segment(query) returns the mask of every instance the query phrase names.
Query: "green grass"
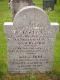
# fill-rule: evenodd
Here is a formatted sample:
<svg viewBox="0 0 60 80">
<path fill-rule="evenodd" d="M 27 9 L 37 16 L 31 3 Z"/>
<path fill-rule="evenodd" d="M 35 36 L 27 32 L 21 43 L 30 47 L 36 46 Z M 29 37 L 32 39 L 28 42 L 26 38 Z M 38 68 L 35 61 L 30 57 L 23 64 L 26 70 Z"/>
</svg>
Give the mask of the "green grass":
<svg viewBox="0 0 60 80">
<path fill-rule="evenodd" d="M 11 12 L 8 7 L 8 2 L 7 1 L 9 0 L 0 0 L 0 75 L 2 75 L 2 74 L 7 72 L 7 54 L 6 41 L 6 37 L 4 31 L 4 27 L 3 26 L 4 22 L 12 21 Z M 54 57 L 54 65 L 53 69 L 58 72 L 60 72 L 60 30 L 57 35 L 55 44 Z M 60 25 L 60 0 L 56 0 L 58 1 L 56 5 L 55 4 L 55 8 L 54 11 L 46 11 L 46 12 L 48 15 L 51 22 L 58 22 Z M 36 5 L 40 7 L 41 6 L 42 8 L 42 0 L 33 0 L 33 1 Z"/>
<path fill-rule="evenodd" d="M 10 18 L 11 14 L 10 13 L 12 12 L 9 11 L 8 4 L 7 0 L 2 0 L 4 1 L 1 0 L 0 3 L 0 74 L 5 73 L 6 73 L 7 69 L 7 56 L 6 43 L 6 39 L 4 31 L 4 29 L 3 25 L 5 21 L 11 21 L 11 16 Z"/>
<path fill-rule="evenodd" d="M 51 22 L 58 22 L 59 24 L 59 33 L 58 31 L 55 44 L 54 57 L 54 69 L 58 72 L 60 72 L 60 0 L 56 0 L 58 1 L 56 5 L 55 4 L 55 8 L 54 11 L 53 11 L 48 12 L 47 10 L 47 13 Z"/>
</svg>

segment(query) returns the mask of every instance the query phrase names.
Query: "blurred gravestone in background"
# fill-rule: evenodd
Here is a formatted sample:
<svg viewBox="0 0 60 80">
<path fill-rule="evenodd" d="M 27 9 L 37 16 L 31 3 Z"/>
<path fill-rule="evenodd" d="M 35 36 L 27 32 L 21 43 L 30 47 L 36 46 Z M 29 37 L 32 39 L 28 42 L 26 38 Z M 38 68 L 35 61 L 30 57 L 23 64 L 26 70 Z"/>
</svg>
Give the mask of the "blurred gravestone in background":
<svg viewBox="0 0 60 80">
<path fill-rule="evenodd" d="M 32 0 L 10 0 L 10 6 L 12 11 L 13 19 L 15 15 L 18 11 L 19 10 L 24 7 L 27 6 L 33 5 L 33 4 Z"/>
<path fill-rule="evenodd" d="M 43 9 L 54 10 L 54 8 L 55 0 L 43 0 Z"/>
</svg>

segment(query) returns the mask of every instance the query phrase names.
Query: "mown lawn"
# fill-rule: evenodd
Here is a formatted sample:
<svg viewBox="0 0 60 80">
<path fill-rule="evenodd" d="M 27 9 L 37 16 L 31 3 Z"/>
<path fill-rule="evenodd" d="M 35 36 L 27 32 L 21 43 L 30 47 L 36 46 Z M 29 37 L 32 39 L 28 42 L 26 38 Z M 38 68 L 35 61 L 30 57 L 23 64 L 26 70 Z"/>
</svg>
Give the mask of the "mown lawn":
<svg viewBox="0 0 60 80">
<path fill-rule="evenodd" d="M 3 23 L 5 22 L 12 21 L 11 11 L 9 10 L 8 1 L 9 0 L 0 0 L 0 78 L 2 75 L 3 74 L 7 73 L 7 50 L 6 46 L 7 48 L 6 43 L 6 36 L 5 36 Z M 53 69 L 56 74 L 60 76 L 60 30 L 57 34 L 55 45 L 54 56 L 54 64 Z M 57 0 L 57 5 L 56 3 L 54 11 L 46 11 L 46 12 L 48 15 L 51 22 L 58 22 L 60 25 L 60 0 Z M 33 0 L 33 1 L 36 5 L 40 7 L 41 6 L 42 8 L 42 0 Z"/>
</svg>

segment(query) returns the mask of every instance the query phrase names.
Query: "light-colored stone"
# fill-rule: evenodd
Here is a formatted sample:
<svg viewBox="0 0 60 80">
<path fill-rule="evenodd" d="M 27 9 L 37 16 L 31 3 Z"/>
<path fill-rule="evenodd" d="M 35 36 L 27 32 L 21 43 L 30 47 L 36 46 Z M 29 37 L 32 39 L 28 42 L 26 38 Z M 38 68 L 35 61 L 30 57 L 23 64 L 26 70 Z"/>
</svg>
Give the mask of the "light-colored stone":
<svg viewBox="0 0 60 80">
<path fill-rule="evenodd" d="M 55 23 L 50 23 L 47 15 L 43 10 L 37 7 L 33 6 L 27 6 L 29 7 L 25 7 L 19 11 L 18 12 L 15 17 L 13 23 L 11 23 L 11 27 L 8 23 L 6 24 L 5 22 L 5 31 L 7 35 L 8 41 L 8 59 L 9 59 L 8 61 L 9 71 L 15 73 L 24 73 L 32 70 L 33 71 L 37 72 L 38 71 L 42 72 L 51 71 L 52 69 L 53 60 L 54 54 L 54 47 L 56 36 L 57 31 L 58 33 L 58 28 L 59 24 Z"/>
</svg>

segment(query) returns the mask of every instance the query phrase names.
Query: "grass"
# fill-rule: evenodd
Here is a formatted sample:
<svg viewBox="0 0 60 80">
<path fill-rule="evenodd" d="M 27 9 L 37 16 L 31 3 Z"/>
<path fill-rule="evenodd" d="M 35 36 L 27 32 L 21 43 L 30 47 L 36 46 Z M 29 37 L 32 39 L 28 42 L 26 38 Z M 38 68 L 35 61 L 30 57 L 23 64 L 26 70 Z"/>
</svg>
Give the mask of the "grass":
<svg viewBox="0 0 60 80">
<path fill-rule="evenodd" d="M 54 11 L 47 12 L 47 13 L 49 17 L 51 22 L 58 22 L 59 24 L 59 33 L 58 31 L 55 44 L 54 57 L 54 69 L 59 72 L 60 72 L 60 0 L 56 0 L 58 1 L 56 5 L 55 4 L 55 8 Z"/>
<path fill-rule="evenodd" d="M 8 73 L 7 72 L 7 50 L 6 46 L 7 48 L 6 41 L 6 37 L 4 31 L 3 23 L 5 22 L 12 21 L 11 11 L 9 9 L 8 4 L 8 0 L 0 0 L 0 77 L 4 74 Z M 55 75 L 60 76 L 60 31 L 57 33 L 57 35 L 55 45 L 54 56 L 54 60 L 53 71 L 54 69 L 53 73 L 54 72 L 53 74 L 57 74 Z M 54 11 L 46 11 L 46 12 L 48 15 L 51 22 L 58 22 L 60 25 L 60 0 L 57 0 L 57 5 L 56 3 Z M 42 8 L 42 0 L 33 0 L 33 1 L 36 5 L 40 7 L 41 6 Z M 40 79 L 43 80 L 45 79 Z M 60 29 L 60 27 L 58 28 Z M 10 76 L 9 74 L 8 76 Z M 11 78 L 10 80 L 12 80 Z M 4 80 L 4 79 L 3 78 L 3 80 Z M 7 80 L 7 79 L 6 78 L 6 80 Z M 18 80 L 19 80 L 19 79 L 18 78 Z M 32 80 L 32 79 L 31 78 L 31 80 Z M 35 79 L 34 78 L 34 80 L 35 80 Z"/>
<path fill-rule="evenodd" d="M 4 31 L 4 29 L 3 25 L 5 21 L 11 21 L 11 16 L 10 18 L 11 14 L 10 13 L 12 12 L 9 11 L 8 4 L 7 0 L 2 0 L 4 1 L 1 0 L 0 3 L 0 75 L 4 73 L 6 73 L 7 69 L 7 56 L 6 43 L 6 39 Z"/>
<path fill-rule="evenodd" d="M 59 79 L 56 75 L 48 73 L 49 74 L 37 73 L 29 73 L 25 74 L 9 74 L 5 75 L 0 79 L 3 80 L 60 80 L 60 77 Z"/>
</svg>

